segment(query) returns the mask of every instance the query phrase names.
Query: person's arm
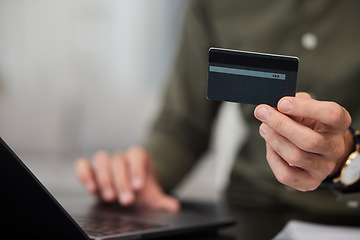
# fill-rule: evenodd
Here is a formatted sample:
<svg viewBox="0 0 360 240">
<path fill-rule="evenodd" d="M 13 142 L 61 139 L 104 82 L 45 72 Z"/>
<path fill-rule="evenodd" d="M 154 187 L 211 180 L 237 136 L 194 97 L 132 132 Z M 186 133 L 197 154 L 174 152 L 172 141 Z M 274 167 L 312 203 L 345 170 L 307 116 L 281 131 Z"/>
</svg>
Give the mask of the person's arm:
<svg viewBox="0 0 360 240">
<path fill-rule="evenodd" d="M 181 40 L 176 61 L 173 67 L 170 79 L 166 89 L 161 110 L 145 143 L 145 147 L 153 158 L 156 172 L 159 176 L 162 186 L 168 191 L 172 189 L 188 171 L 208 146 L 208 141 L 213 120 L 218 108 L 219 103 L 210 101 L 206 98 L 208 51 L 209 47 L 214 44 L 211 20 L 206 8 L 199 4 L 199 1 L 191 1 L 188 7 Z"/>
</svg>

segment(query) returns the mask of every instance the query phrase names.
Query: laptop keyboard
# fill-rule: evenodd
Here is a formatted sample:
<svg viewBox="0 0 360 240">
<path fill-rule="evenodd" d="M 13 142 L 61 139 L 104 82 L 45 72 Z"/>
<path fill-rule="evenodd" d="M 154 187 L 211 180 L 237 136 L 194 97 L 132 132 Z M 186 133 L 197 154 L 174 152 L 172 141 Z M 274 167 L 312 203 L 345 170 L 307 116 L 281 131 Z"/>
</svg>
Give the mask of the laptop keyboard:
<svg viewBox="0 0 360 240">
<path fill-rule="evenodd" d="M 140 220 L 127 217 L 121 216 L 114 214 L 91 214 L 91 216 L 75 216 L 76 221 L 86 233 L 90 236 L 97 237 L 101 237 L 120 234 L 124 233 L 128 233 L 142 230 L 146 230 L 165 227 L 164 225 L 154 224 L 147 223 Z"/>
</svg>

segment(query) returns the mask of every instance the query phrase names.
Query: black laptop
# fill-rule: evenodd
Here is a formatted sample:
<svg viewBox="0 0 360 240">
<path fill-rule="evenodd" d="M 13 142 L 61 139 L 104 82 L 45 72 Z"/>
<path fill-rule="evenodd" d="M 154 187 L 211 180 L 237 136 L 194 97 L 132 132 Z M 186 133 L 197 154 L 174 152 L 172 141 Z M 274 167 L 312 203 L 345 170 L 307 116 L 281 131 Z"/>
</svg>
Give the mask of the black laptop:
<svg viewBox="0 0 360 240">
<path fill-rule="evenodd" d="M 218 216 L 208 212 L 185 209 L 176 214 L 161 212 L 150 214 L 149 212 L 133 214 L 131 210 L 117 211 L 120 207 L 109 204 L 99 204 L 90 208 L 82 208 L 74 209 L 75 215 L 68 213 L 40 182 L 3 140 L 0 137 L 0 200 L 1 232 L 2 236 L 8 236 L 13 239 L 23 239 L 33 237 L 37 239 L 79 239 L 138 239 L 155 238 L 197 232 L 213 231 L 221 227 L 231 226 L 235 223 L 233 218 L 224 216 Z M 78 201 L 82 199 L 73 199 Z"/>
</svg>

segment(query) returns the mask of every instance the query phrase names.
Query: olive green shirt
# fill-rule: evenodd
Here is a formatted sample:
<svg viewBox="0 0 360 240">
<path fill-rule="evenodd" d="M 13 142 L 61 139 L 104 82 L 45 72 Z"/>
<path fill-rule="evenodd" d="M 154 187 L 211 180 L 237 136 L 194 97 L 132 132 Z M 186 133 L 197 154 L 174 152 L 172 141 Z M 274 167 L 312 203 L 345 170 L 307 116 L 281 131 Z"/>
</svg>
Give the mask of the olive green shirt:
<svg viewBox="0 0 360 240">
<path fill-rule="evenodd" d="M 233 0 L 211 0 L 196 1 L 192 0 L 188 3 L 179 51 L 164 96 L 163 105 L 145 144 L 154 159 L 156 170 L 162 180 L 163 187 L 167 190 L 171 190 L 191 168 L 207 148 L 214 118 L 217 114 L 221 102 L 206 100 L 208 56 L 209 47 L 217 47 L 298 56 L 300 60 L 297 91 L 306 91 L 319 100 L 335 101 L 347 109 L 353 118 L 352 126 L 360 130 L 360 98 L 358 94 L 360 87 L 360 1 L 290 0 L 251 0 L 247 1 Z M 232 201 L 245 206 L 273 206 L 286 205 L 314 211 L 353 212 L 357 210 L 347 208 L 346 204 L 336 201 L 336 195 L 325 186 L 311 192 L 302 192 L 291 189 L 278 182 L 267 163 L 265 144 L 258 131 L 260 123 L 253 117 L 254 105 L 238 104 L 249 124 L 250 133 L 243 148 L 239 151 L 232 170 L 227 195 Z M 311 39 L 306 39 L 309 34 Z"/>
</svg>

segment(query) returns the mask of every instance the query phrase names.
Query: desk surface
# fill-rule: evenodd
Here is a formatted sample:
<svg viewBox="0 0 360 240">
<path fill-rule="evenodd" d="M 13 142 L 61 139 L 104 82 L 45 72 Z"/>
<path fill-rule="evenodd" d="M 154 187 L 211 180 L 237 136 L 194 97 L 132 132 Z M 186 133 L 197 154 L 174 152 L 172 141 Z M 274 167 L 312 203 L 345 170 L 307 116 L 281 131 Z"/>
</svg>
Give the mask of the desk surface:
<svg viewBox="0 0 360 240">
<path fill-rule="evenodd" d="M 224 202 L 217 204 L 208 204 L 202 203 L 184 202 L 183 207 L 188 209 L 195 208 L 197 211 L 212 212 L 216 211 L 218 213 L 233 216 L 237 221 L 237 225 L 219 230 L 216 235 L 200 234 L 187 235 L 185 239 L 198 240 L 213 240 L 217 239 L 221 240 L 242 239 L 270 239 L 276 235 L 285 225 L 289 220 L 294 219 L 328 224 L 341 225 L 360 226 L 359 216 L 345 216 L 321 214 L 309 213 L 292 209 L 266 209 L 244 208 L 233 206 Z M 77 203 L 79 207 L 94 206 L 98 205 L 98 202 L 94 199 L 82 193 L 70 194 L 66 192 L 56 192 L 58 193 L 53 193 L 60 203 L 68 210 L 68 208 L 75 208 Z M 184 239 L 184 236 L 177 236 L 179 237 L 163 238 L 166 239 Z M 117 205 L 112 205 L 111 208 L 116 208 Z"/>
<path fill-rule="evenodd" d="M 217 204 L 205 204 L 185 203 L 185 207 L 199 209 L 206 212 L 213 211 L 218 211 L 232 216 L 238 221 L 235 226 L 219 230 L 218 234 L 214 236 L 195 235 L 187 236 L 187 239 L 228 239 L 270 239 L 276 235 L 285 225 L 290 219 L 295 219 L 328 224 L 343 225 L 360 226 L 360 213 L 355 217 L 308 213 L 292 209 L 257 209 L 241 208 L 224 203 Z M 78 183 L 73 172 L 68 170 L 72 168 L 72 164 L 54 164 L 56 159 L 47 161 L 40 161 L 48 157 L 34 157 L 40 160 L 34 161 L 28 161 L 37 176 L 46 183 L 45 184 L 55 197 L 66 209 L 77 204 L 82 207 L 96 204 L 93 198 L 88 195 Z M 172 237 L 168 239 L 184 239 L 183 235 L 176 238 Z M 353 211 L 360 211 L 358 209 Z"/>
</svg>

